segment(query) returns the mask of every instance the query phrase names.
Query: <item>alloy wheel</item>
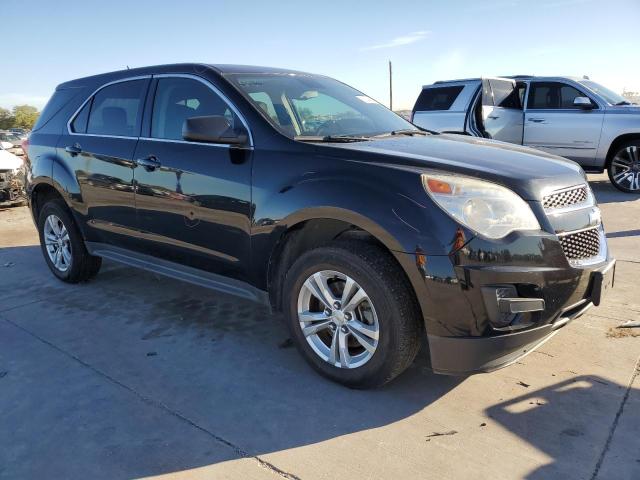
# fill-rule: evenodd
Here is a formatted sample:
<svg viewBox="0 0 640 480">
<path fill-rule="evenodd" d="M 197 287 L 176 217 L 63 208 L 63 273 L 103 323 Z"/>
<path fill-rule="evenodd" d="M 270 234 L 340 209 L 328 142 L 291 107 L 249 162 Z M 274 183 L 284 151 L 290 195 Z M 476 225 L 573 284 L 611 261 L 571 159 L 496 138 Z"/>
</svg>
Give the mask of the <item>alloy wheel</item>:
<svg viewBox="0 0 640 480">
<path fill-rule="evenodd" d="M 617 185 L 631 191 L 640 191 L 640 158 L 637 146 L 632 145 L 624 148 L 619 151 L 612 160 L 611 167 L 611 178 Z"/>
<path fill-rule="evenodd" d="M 308 343 L 316 354 L 326 362 L 336 367 L 350 369 L 362 366 L 372 358 L 378 346 L 380 331 L 378 318 L 371 300 L 366 292 L 354 279 L 343 273 L 325 270 L 313 274 L 306 279 L 298 295 L 297 311 L 300 328 Z"/>
<path fill-rule="evenodd" d="M 72 259 L 71 246 L 69 235 L 66 227 L 59 217 L 51 213 L 46 219 L 44 223 L 44 242 L 48 256 L 55 268 L 61 272 L 65 272 L 70 268 Z"/>
</svg>

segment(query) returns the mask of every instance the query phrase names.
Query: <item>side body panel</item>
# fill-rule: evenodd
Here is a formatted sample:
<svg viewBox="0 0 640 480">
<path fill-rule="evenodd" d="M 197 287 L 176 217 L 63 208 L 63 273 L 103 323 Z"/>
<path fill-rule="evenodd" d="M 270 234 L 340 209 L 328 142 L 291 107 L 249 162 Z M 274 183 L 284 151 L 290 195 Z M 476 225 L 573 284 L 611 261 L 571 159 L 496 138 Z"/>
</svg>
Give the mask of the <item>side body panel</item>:
<svg viewBox="0 0 640 480">
<path fill-rule="evenodd" d="M 597 151 L 594 165 L 602 168 L 606 167 L 607 154 L 613 142 L 622 135 L 635 136 L 635 138 L 640 138 L 640 108 L 635 108 L 609 107 L 604 112 L 604 117 L 601 138 Z"/>
<path fill-rule="evenodd" d="M 596 161 L 596 156 L 605 112 L 601 110 L 550 110 L 527 110 L 525 114 L 524 145 L 540 149 L 549 153 L 571 159 L 585 166 L 593 166 Z"/>
</svg>

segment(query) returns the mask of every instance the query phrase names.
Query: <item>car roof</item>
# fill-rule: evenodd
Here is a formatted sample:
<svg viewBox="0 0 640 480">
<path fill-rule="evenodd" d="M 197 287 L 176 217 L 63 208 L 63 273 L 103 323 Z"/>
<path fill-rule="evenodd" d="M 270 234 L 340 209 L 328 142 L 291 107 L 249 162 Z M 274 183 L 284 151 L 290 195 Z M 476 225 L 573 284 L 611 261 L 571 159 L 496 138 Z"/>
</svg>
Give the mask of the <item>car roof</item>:
<svg viewBox="0 0 640 480">
<path fill-rule="evenodd" d="M 460 79 L 448 80 L 443 80 L 437 81 L 432 84 L 424 85 L 422 89 L 427 88 L 437 85 L 452 84 L 465 83 L 480 82 L 484 78 L 503 78 L 515 80 L 526 80 L 547 81 L 570 80 L 578 82 L 584 80 L 588 80 L 588 78 L 573 76 L 546 76 L 524 75 L 501 75 L 499 76 L 492 76 Z"/>
<path fill-rule="evenodd" d="M 202 73 L 203 70 L 209 70 L 221 75 L 234 73 L 249 74 L 269 73 L 272 74 L 299 74 L 310 75 L 309 73 L 295 70 L 279 68 L 259 66 L 227 64 L 185 63 L 178 63 L 174 64 L 166 64 L 124 69 L 80 78 L 68 81 L 58 85 L 57 89 L 77 87 L 98 82 L 106 82 L 120 78 L 165 73 L 188 73 L 195 74 Z"/>
</svg>

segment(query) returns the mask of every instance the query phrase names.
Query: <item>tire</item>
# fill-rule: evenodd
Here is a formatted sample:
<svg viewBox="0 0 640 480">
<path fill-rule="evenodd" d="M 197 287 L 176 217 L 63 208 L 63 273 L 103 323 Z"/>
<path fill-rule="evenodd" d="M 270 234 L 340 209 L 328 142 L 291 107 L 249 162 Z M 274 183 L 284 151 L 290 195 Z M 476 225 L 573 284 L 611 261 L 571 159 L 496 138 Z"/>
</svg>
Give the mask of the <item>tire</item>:
<svg viewBox="0 0 640 480">
<path fill-rule="evenodd" d="M 384 385 L 403 372 L 413 361 L 419 350 L 423 333 L 421 314 L 410 285 L 402 270 L 387 252 L 373 245 L 357 241 L 344 241 L 313 249 L 303 254 L 290 268 L 285 276 L 283 294 L 285 319 L 297 348 L 312 367 L 325 377 L 351 388 L 374 388 Z M 320 283 L 329 290 L 330 299 L 335 300 L 330 314 L 318 295 L 311 292 Z M 346 297 L 342 298 L 349 278 L 355 282 Z M 312 332 L 318 326 L 318 332 L 307 335 L 302 331 Z M 337 300 L 345 300 L 345 305 L 335 304 Z M 339 346 L 347 346 L 344 351 Z"/>
<path fill-rule="evenodd" d="M 613 153 L 608 164 L 607 170 L 609 178 L 614 187 L 626 193 L 633 193 L 640 194 L 640 140 L 633 140 L 624 143 L 618 147 L 616 152 Z"/>
<path fill-rule="evenodd" d="M 82 236 L 65 203 L 59 199 L 48 200 L 41 210 L 38 219 L 38 229 L 42 253 L 49 268 L 56 277 L 68 283 L 76 283 L 86 281 L 94 277 L 98 272 L 101 266 L 101 258 L 90 255 L 87 250 Z M 52 241 L 54 237 L 59 237 L 60 241 Z M 53 261 L 57 259 L 61 260 L 57 263 Z M 58 257 L 55 252 L 61 252 Z M 50 254 L 52 248 L 54 253 Z"/>
</svg>

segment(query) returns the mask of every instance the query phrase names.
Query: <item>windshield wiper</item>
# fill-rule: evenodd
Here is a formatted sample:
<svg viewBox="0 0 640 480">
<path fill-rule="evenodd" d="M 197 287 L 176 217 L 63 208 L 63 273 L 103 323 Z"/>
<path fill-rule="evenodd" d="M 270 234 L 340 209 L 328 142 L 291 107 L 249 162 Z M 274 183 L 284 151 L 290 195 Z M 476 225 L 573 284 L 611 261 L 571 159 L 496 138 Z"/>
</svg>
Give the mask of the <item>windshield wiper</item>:
<svg viewBox="0 0 640 480">
<path fill-rule="evenodd" d="M 342 143 L 357 142 L 366 141 L 370 140 L 370 137 L 363 136 L 341 135 L 334 136 L 330 135 L 324 136 L 320 136 L 300 135 L 298 136 L 294 136 L 294 140 L 309 142 L 317 142 L 338 143 Z"/>
<path fill-rule="evenodd" d="M 395 130 L 388 132 L 382 133 L 375 136 L 375 137 L 398 136 L 411 136 L 416 135 L 425 136 L 431 132 L 423 130 L 411 129 L 403 129 L 401 130 Z"/>
<path fill-rule="evenodd" d="M 631 105 L 631 102 L 625 101 L 621 101 L 617 103 L 616 102 L 615 106 L 627 105 Z"/>
</svg>

